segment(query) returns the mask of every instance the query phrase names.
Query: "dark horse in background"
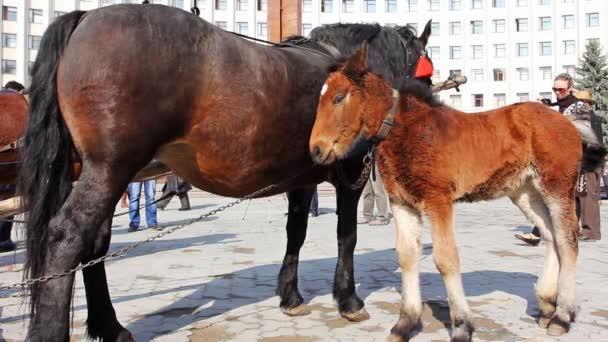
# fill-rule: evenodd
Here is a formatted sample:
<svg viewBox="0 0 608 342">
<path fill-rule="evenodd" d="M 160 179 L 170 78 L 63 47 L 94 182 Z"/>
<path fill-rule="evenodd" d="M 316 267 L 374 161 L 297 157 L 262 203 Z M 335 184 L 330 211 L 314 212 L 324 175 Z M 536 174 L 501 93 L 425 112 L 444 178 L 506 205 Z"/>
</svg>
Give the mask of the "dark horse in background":
<svg viewBox="0 0 608 342">
<path fill-rule="evenodd" d="M 264 197 L 288 191 L 287 248 L 277 287 L 283 312 L 296 315 L 308 312 L 297 287 L 298 254 L 306 235 L 308 211 L 314 185 L 326 180 L 335 184 L 337 191 L 338 237 L 338 256 L 333 293 L 342 316 L 355 321 L 368 318 L 362 300 L 355 294 L 353 258 L 356 241 L 356 209 L 360 192 L 336 180 L 336 169 L 314 165 L 308 153 L 308 143 L 321 87 L 334 60 L 326 55 L 334 49 L 347 56 L 364 41 L 369 41 L 372 70 L 389 79 L 414 74 L 418 58 L 422 56 L 430 30 L 429 24 L 419 39 L 408 29 L 381 28 L 377 25 L 337 25 L 316 29 L 305 49 L 293 47 L 267 47 L 241 39 L 187 12 L 164 6 L 115 5 L 88 12 L 76 11 L 56 19 L 45 32 L 34 67 L 30 101 L 30 117 L 24 141 L 23 166 L 19 186 L 27 211 L 27 246 L 26 277 L 60 273 L 105 254 L 109 247 L 111 231 L 110 215 L 126 186 L 138 171 L 155 157 L 198 188 L 223 196 L 241 197 L 272 184 L 279 184 Z M 74 279 L 73 275 L 31 286 L 31 318 L 28 339 L 34 341 L 63 341 L 68 339 L 70 306 Z M 87 328 L 90 336 L 104 340 L 132 340 L 131 335 L 117 320 L 109 295 L 104 263 L 83 270 L 88 312 Z M 72 184 L 71 150 L 76 150 L 82 161 L 82 173 L 77 183 Z M 345 169 L 360 171 L 363 164 L 359 158 L 346 162 Z M 324 46 L 332 46 L 321 54 L 310 50 Z M 357 171 L 345 178 L 357 179 Z"/>
</svg>

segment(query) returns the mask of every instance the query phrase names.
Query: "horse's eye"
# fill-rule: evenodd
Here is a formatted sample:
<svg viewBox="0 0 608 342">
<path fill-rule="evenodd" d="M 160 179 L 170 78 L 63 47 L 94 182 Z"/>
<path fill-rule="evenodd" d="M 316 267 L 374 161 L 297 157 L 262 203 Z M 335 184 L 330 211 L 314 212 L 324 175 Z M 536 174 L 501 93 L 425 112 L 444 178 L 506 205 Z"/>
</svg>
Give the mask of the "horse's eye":
<svg viewBox="0 0 608 342">
<path fill-rule="evenodd" d="M 338 105 L 342 103 L 344 101 L 345 97 L 345 95 L 341 94 L 339 94 L 335 96 L 333 102 L 334 105 Z"/>
</svg>

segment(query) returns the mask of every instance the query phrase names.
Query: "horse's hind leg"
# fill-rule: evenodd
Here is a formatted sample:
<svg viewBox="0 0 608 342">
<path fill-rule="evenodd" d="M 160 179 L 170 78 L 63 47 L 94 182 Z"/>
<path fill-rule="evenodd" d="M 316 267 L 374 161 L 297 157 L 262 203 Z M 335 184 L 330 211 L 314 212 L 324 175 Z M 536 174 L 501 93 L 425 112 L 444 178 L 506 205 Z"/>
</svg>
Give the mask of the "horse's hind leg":
<svg viewBox="0 0 608 342">
<path fill-rule="evenodd" d="M 430 206 L 425 206 L 424 209 L 430 219 L 432 240 L 433 240 L 433 256 L 435 264 L 441 275 L 445 284 L 449 300 L 452 325 L 451 341 L 456 342 L 467 342 L 471 340 L 474 327 L 471 321 L 471 313 L 466 300 L 462 283 L 458 252 L 456 246 L 453 228 L 453 205 L 449 199 L 444 200 L 437 200 Z"/>
<path fill-rule="evenodd" d="M 409 340 L 409 337 L 414 331 L 423 329 L 421 320 L 422 312 L 418 263 L 421 247 L 422 221 L 421 216 L 419 211 L 409 206 L 392 203 L 391 206 L 396 224 L 396 248 L 399 265 L 401 269 L 402 285 L 400 316 L 398 321 L 392 329 L 388 341 L 395 341 Z"/>
<path fill-rule="evenodd" d="M 104 168 L 91 165 L 85 165 L 84 172 L 61 208 L 50 221 L 48 227 L 48 242 L 40 247 L 46 249 L 46 256 L 42 263 L 46 275 L 59 274 L 76 267 L 93 247 L 99 234 L 99 228 L 104 220 L 112 213 L 114 205 L 118 200 L 124 188 L 129 181 L 125 175 L 112 174 Z M 32 293 L 36 293 L 36 299 L 33 303 L 33 313 L 28 334 L 28 341 L 68 341 L 70 308 L 74 275 L 73 274 L 39 284 L 32 289 Z M 89 327 L 93 324 L 90 320 Z"/>
<path fill-rule="evenodd" d="M 553 226 L 549 210 L 539 192 L 531 187 L 524 189 L 508 195 L 512 201 L 522 212 L 528 220 L 531 223 L 540 229 L 542 238 L 545 243 L 545 254 L 543 271 L 537 282 L 536 288 L 536 292 L 539 308 L 539 319 L 538 323 L 540 327 L 547 328 L 549 322 L 555 311 L 558 287 L 559 263 L 555 247 L 553 235 Z"/>
<path fill-rule="evenodd" d="M 558 283 L 557 304 L 556 311 L 552 318 L 547 331 L 549 335 L 560 335 L 569 331 L 570 323 L 574 321 L 576 308 L 575 297 L 575 289 L 576 281 L 575 277 L 578 252 L 578 242 L 579 228 L 576 216 L 575 209 L 574 195 L 572 189 L 568 191 L 564 191 L 561 196 L 554 196 L 548 200 L 551 216 L 554 226 L 554 239 L 560 266 Z"/>
<path fill-rule="evenodd" d="M 83 278 L 86 292 L 88 316 L 87 322 L 88 334 L 91 339 L 105 341 L 134 341 L 132 335 L 118 322 L 110 297 L 107 282 L 104 261 L 83 270 Z M 112 217 L 108 217 L 102 224 L 99 230 L 98 235 L 90 252 L 83 257 L 82 263 L 86 263 L 105 255 L 109 249 L 111 234 Z"/>
<path fill-rule="evenodd" d="M 308 315 L 310 311 L 304 303 L 303 299 L 298 289 L 298 270 L 299 252 L 305 240 L 308 220 L 308 216 L 310 204 L 313 192 L 313 188 L 305 188 L 291 191 L 288 194 L 288 218 L 286 227 L 287 233 L 287 246 L 285 255 L 278 279 L 277 292 L 281 298 L 280 307 L 281 311 L 286 314 L 292 316 Z"/>
</svg>

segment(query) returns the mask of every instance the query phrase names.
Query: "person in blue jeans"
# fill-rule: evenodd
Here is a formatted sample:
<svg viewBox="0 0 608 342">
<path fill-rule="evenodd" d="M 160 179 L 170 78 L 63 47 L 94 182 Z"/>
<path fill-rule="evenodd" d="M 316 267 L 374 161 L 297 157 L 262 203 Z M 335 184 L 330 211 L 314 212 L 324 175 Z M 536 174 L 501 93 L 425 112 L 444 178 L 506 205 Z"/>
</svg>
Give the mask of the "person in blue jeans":
<svg viewBox="0 0 608 342">
<path fill-rule="evenodd" d="M 130 222 L 128 231 L 133 232 L 138 230 L 140 222 L 140 216 L 139 212 L 141 189 L 143 183 L 146 205 L 145 209 L 147 225 L 149 228 L 158 229 L 162 229 L 157 222 L 157 210 L 154 197 L 156 188 L 156 180 L 147 180 L 143 182 L 133 182 L 129 184 L 128 190 L 129 194 L 129 210 Z"/>
</svg>

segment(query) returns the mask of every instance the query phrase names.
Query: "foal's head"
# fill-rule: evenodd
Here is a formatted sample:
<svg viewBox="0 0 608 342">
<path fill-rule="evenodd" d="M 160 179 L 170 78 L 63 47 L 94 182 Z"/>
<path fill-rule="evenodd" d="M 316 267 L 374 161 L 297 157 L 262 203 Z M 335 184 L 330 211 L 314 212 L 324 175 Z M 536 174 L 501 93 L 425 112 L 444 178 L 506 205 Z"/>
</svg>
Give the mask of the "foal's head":
<svg viewBox="0 0 608 342">
<path fill-rule="evenodd" d="M 379 126 L 374 118 L 388 112 L 392 105 L 392 87 L 383 79 L 367 70 L 367 43 L 364 43 L 361 49 L 349 58 L 345 63 L 335 66 L 321 90 L 316 119 L 312 132 L 309 144 L 311 155 L 314 161 L 321 164 L 329 164 L 339 159 L 345 158 L 360 139 L 366 141 L 376 134 Z"/>
</svg>

